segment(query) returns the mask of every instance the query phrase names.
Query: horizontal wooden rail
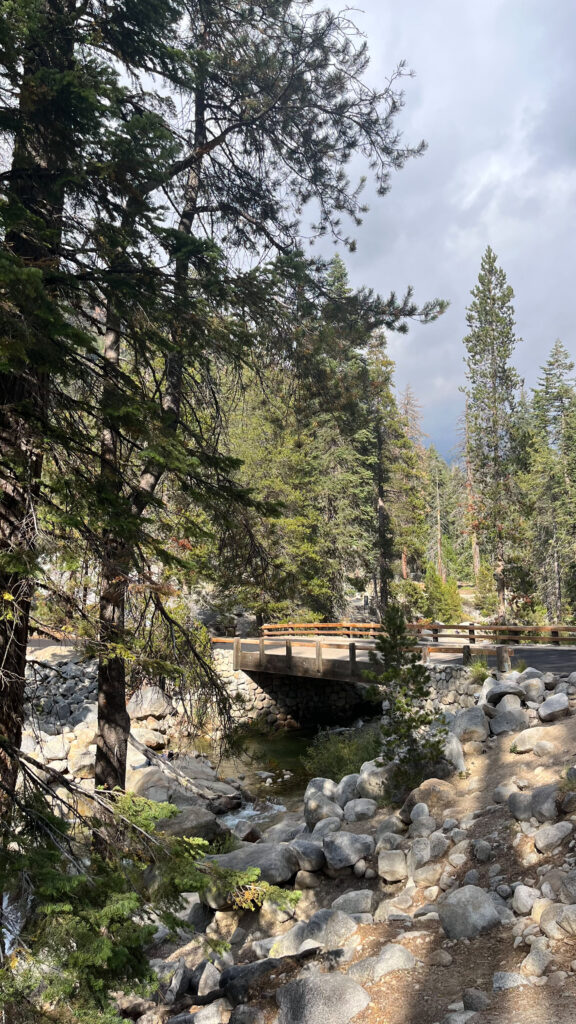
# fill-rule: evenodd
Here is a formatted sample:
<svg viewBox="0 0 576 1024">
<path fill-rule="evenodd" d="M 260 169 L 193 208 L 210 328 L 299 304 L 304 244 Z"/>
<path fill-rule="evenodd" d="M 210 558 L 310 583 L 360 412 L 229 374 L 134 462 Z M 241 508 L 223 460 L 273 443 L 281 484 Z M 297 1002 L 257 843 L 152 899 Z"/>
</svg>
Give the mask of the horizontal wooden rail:
<svg viewBox="0 0 576 1024">
<path fill-rule="evenodd" d="M 440 644 L 451 640 L 456 647 L 465 642 L 471 645 L 496 643 L 517 645 L 528 644 L 571 645 L 576 646 L 576 626 L 563 625 L 535 626 L 496 625 L 468 622 L 453 624 L 442 624 L 424 620 L 407 624 L 407 630 L 418 638 L 418 642 Z M 308 636 L 345 636 L 352 638 L 378 639 L 383 627 L 377 623 L 358 623 L 350 622 L 328 623 L 301 623 L 289 622 L 268 624 L 262 626 L 262 635 L 268 639 L 301 638 Z"/>
</svg>

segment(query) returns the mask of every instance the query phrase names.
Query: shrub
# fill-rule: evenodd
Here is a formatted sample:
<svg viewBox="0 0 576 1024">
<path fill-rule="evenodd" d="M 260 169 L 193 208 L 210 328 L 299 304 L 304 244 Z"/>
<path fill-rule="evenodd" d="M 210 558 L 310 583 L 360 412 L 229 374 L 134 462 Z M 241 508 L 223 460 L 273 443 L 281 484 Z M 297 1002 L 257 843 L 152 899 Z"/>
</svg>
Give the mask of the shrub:
<svg viewBox="0 0 576 1024">
<path fill-rule="evenodd" d="M 471 680 L 474 684 L 481 685 L 491 672 L 485 657 L 477 657 L 479 658 L 474 658 L 469 667 L 470 676 Z"/>
<path fill-rule="evenodd" d="M 362 764 L 377 757 L 381 753 L 382 741 L 379 726 L 340 732 L 321 732 L 316 737 L 301 760 L 305 771 L 311 777 L 326 777 L 337 781 L 345 775 L 358 772 Z"/>
</svg>

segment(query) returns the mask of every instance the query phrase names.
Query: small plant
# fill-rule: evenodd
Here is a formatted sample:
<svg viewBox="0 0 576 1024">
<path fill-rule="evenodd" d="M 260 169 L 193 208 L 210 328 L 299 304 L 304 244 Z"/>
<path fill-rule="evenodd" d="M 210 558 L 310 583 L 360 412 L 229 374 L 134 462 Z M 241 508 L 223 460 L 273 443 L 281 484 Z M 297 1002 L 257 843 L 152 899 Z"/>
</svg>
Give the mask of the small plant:
<svg viewBox="0 0 576 1024">
<path fill-rule="evenodd" d="M 516 743 L 514 742 L 510 745 L 509 751 L 510 753 L 515 754 L 519 753 L 519 751 Z"/>
<path fill-rule="evenodd" d="M 526 660 L 522 658 L 518 658 L 514 657 L 514 669 L 520 673 L 524 672 L 528 666 Z"/>
<path fill-rule="evenodd" d="M 485 657 L 479 657 L 474 659 L 469 667 L 470 678 L 473 683 L 477 685 L 481 685 L 491 672 Z"/>
<path fill-rule="evenodd" d="M 397 605 L 389 605 L 384 618 L 383 631 L 371 656 L 373 669 L 364 676 L 369 680 L 384 687 L 388 707 L 381 731 L 383 762 L 391 764 L 390 789 L 392 795 L 417 785 L 442 761 L 447 729 L 438 719 L 435 712 L 426 708 L 430 698 L 430 675 L 425 666 L 421 663 L 412 638 L 408 635 L 403 613 Z"/>
<path fill-rule="evenodd" d="M 372 760 L 381 753 L 382 741 L 379 727 L 334 733 L 330 732 L 322 732 L 318 734 L 301 760 L 304 768 L 309 777 L 323 777 L 337 780 L 348 774 L 357 773 L 364 762 Z"/>
</svg>

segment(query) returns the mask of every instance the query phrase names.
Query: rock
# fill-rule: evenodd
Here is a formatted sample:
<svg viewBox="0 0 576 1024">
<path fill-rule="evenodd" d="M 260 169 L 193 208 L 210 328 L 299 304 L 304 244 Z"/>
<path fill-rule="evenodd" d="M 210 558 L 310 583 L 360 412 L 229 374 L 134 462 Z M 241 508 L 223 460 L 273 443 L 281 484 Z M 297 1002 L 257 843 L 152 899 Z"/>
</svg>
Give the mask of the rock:
<svg viewBox="0 0 576 1024">
<path fill-rule="evenodd" d="M 493 988 L 495 992 L 499 991 L 503 991 L 522 986 L 527 984 L 527 978 L 515 972 L 503 972 L 495 972 L 493 976 Z"/>
<path fill-rule="evenodd" d="M 508 798 L 508 807 L 510 812 L 515 819 L 519 821 L 529 821 L 532 815 L 532 794 L 529 792 L 514 791 Z"/>
<path fill-rule="evenodd" d="M 468 885 L 449 894 L 443 903 L 438 904 L 437 908 L 441 924 L 445 933 L 450 939 L 471 938 L 485 931 L 497 926 L 500 922 L 500 918 L 493 902 L 487 892 L 476 886 Z"/>
<path fill-rule="evenodd" d="M 539 829 L 534 836 L 534 843 L 536 848 L 541 854 L 553 849 L 564 841 L 573 831 L 573 825 L 571 822 L 563 821 L 552 825 L 547 825 Z"/>
<path fill-rule="evenodd" d="M 52 736 L 48 739 L 43 741 L 41 746 L 43 757 L 46 762 L 52 762 L 66 760 L 71 742 L 62 734 Z"/>
<path fill-rule="evenodd" d="M 572 868 L 561 880 L 558 890 L 558 895 L 561 902 L 565 904 L 571 904 L 576 903 L 576 868 Z"/>
<path fill-rule="evenodd" d="M 387 943 L 376 957 L 373 972 L 373 980 L 376 981 L 388 974 L 398 971 L 412 970 L 416 965 L 416 960 L 412 953 L 401 945 L 394 943 Z"/>
<path fill-rule="evenodd" d="M 299 870 L 296 875 L 294 881 L 294 885 L 295 889 L 306 890 L 310 890 L 319 887 L 321 884 L 321 876 L 317 873 L 305 870 Z"/>
<path fill-rule="evenodd" d="M 257 842 L 262 838 L 262 834 L 259 828 L 252 822 L 248 820 L 240 820 L 235 825 L 232 831 L 234 836 L 236 836 L 240 841 L 247 842 Z"/>
<path fill-rule="evenodd" d="M 487 737 L 489 733 L 489 725 L 485 714 L 481 707 L 478 706 L 466 709 L 457 713 L 450 727 L 450 731 L 463 743 L 474 741 L 484 741 Z"/>
<path fill-rule="evenodd" d="M 550 738 L 550 732 L 546 727 L 540 726 L 536 726 L 527 729 L 517 735 L 514 740 L 514 744 L 518 753 L 526 753 L 532 751 L 536 743 L 546 738 Z"/>
<path fill-rule="evenodd" d="M 576 905 L 560 905 L 559 912 L 556 917 L 556 922 L 564 934 L 563 937 L 576 935 Z"/>
<path fill-rule="evenodd" d="M 289 842 L 297 836 L 304 832 L 306 828 L 305 822 L 300 820 L 292 820 L 295 815 L 286 815 L 282 821 L 264 830 L 263 837 L 265 842 Z M 340 824 L 338 819 L 337 826 L 339 828 Z"/>
<path fill-rule="evenodd" d="M 487 993 L 475 988 L 466 988 L 463 993 L 462 1001 L 465 1010 L 482 1011 L 489 1008 L 491 1004 L 491 1000 Z"/>
<path fill-rule="evenodd" d="M 319 821 L 314 827 L 312 831 L 312 837 L 315 839 L 323 838 L 327 835 L 339 831 L 341 827 L 342 818 L 330 817 Z"/>
<path fill-rule="evenodd" d="M 429 836 L 430 848 L 430 855 L 432 860 L 436 860 L 444 856 L 451 847 L 451 841 L 442 831 L 435 831 Z"/>
<path fill-rule="evenodd" d="M 558 745 L 548 741 L 541 740 L 535 744 L 533 750 L 535 755 L 539 757 L 545 757 L 558 752 Z"/>
<path fill-rule="evenodd" d="M 168 778 L 159 768 L 151 766 L 128 771 L 126 781 L 126 790 L 156 802 L 168 802 L 174 786 L 173 780 Z"/>
<path fill-rule="evenodd" d="M 324 796 L 331 801 L 335 801 L 336 783 L 331 779 L 320 777 L 315 777 L 309 781 L 304 794 L 304 802 L 314 795 L 320 795 Z"/>
<path fill-rule="evenodd" d="M 398 850 L 384 850 L 379 853 L 378 862 L 378 875 L 386 881 L 389 882 L 401 881 L 408 876 L 408 871 L 406 854 L 402 851 Z"/>
<path fill-rule="evenodd" d="M 158 829 L 168 836 L 198 837 L 211 842 L 218 837 L 225 835 L 226 831 L 220 824 L 216 816 L 210 811 L 200 806 L 188 806 L 174 817 L 161 819 L 158 823 Z"/>
<path fill-rule="evenodd" d="M 409 876 L 413 876 L 416 870 L 424 866 L 430 861 L 431 853 L 430 842 L 425 838 L 416 838 L 412 844 L 409 852 L 406 857 L 406 862 Z"/>
<path fill-rule="evenodd" d="M 541 671 L 531 667 L 527 667 L 518 677 L 517 682 L 521 685 L 525 680 L 532 679 L 537 679 L 542 678 L 543 674 Z"/>
<path fill-rule="evenodd" d="M 226 999 L 219 999 L 195 1012 L 192 1019 L 193 1024 L 222 1024 L 229 1019 L 229 1015 L 232 1008 L 230 1002 Z"/>
<path fill-rule="evenodd" d="M 512 903 L 512 907 L 515 912 L 521 915 L 530 914 L 534 903 L 540 896 L 540 890 L 521 884 L 515 888 Z"/>
<path fill-rule="evenodd" d="M 322 909 L 314 914 L 306 924 L 303 941 L 314 945 L 321 946 L 327 950 L 340 948 L 357 929 L 357 923 L 348 914 L 336 909 Z"/>
<path fill-rule="evenodd" d="M 287 881 L 299 870 L 299 862 L 296 854 L 290 845 L 283 843 L 275 844 L 263 843 L 249 845 L 229 853 L 212 856 L 208 859 L 226 870 L 242 871 L 250 867 L 255 867 L 260 869 L 262 880 L 274 884 L 279 884 Z"/>
<path fill-rule="evenodd" d="M 410 819 L 412 823 L 419 819 L 423 818 L 427 818 L 430 816 L 428 807 L 426 803 L 422 802 L 415 804 L 410 813 Z"/>
<path fill-rule="evenodd" d="M 290 844 L 296 855 L 300 869 L 307 872 L 316 872 L 322 870 L 325 863 L 325 857 L 323 849 L 319 843 L 310 841 L 301 837 L 293 840 Z"/>
<path fill-rule="evenodd" d="M 421 837 L 427 838 L 430 835 L 436 830 L 437 824 L 436 819 L 430 816 L 422 816 L 413 821 L 408 830 L 409 836 L 414 838 Z"/>
<path fill-rule="evenodd" d="M 523 687 L 525 691 L 527 701 L 538 702 L 541 700 L 545 692 L 545 686 L 543 680 L 534 678 L 536 679 L 530 679 L 523 683 Z"/>
<path fill-rule="evenodd" d="M 357 861 L 371 856 L 374 851 L 374 840 L 370 835 L 341 832 L 325 837 L 323 847 L 327 865 L 334 870 L 346 867 L 352 867 Z"/>
<path fill-rule="evenodd" d="M 374 893 L 369 889 L 363 890 L 351 890 L 342 894 L 332 902 L 332 909 L 341 911 L 348 914 L 372 913 L 372 909 L 374 900 Z"/>
<path fill-rule="evenodd" d="M 406 832 L 406 826 L 398 815 L 392 815 L 385 818 L 378 826 L 376 832 L 376 842 L 378 842 L 380 835 L 385 833 L 402 834 Z"/>
<path fill-rule="evenodd" d="M 151 750 L 161 750 L 166 746 L 167 740 L 163 733 L 145 726 L 140 726 L 132 728 L 131 734 L 137 741 Z"/>
<path fill-rule="evenodd" d="M 492 858 L 492 849 L 490 843 L 482 839 L 475 839 L 472 844 L 472 849 L 475 859 L 480 863 L 486 863 Z"/>
<path fill-rule="evenodd" d="M 521 964 L 521 972 L 532 977 L 539 977 L 543 975 L 553 959 L 553 955 L 549 951 L 534 944 L 531 948 L 530 952 L 524 959 Z"/>
<path fill-rule="evenodd" d="M 466 766 L 462 744 L 456 735 L 449 732 L 445 738 L 443 746 L 443 757 L 459 772 L 465 770 Z"/>
<path fill-rule="evenodd" d="M 427 780 L 409 794 L 399 812 L 400 819 L 407 824 L 411 824 L 410 814 L 413 807 L 420 802 L 426 803 L 431 814 L 439 820 L 443 817 L 442 812 L 447 808 L 454 805 L 456 797 L 456 791 L 454 786 L 445 780 L 433 778 Z"/>
<path fill-rule="evenodd" d="M 493 706 L 497 705 L 506 695 L 512 695 L 517 697 L 522 700 L 525 699 L 525 692 L 522 686 L 512 682 L 501 681 L 496 683 L 487 690 L 485 697 L 486 702 Z"/>
<path fill-rule="evenodd" d="M 558 789 L 557 784 L 553 783 L 545 786 L 538 787 L 533 790 L 531 802 L 532 816 L 542 822 L 555 820 L 558 815 Z"/>
<path fill-rule="evenodd" d="M 380 837 L 376 845 L 376 852 L 378 853 L 382 850 L 406 850 L 408 846 L 407 838 L 404 836 L 392 833 L 383 833 Z"/>
<path fill-rule="evenodd" d="M 441 948 L 433 951 L 428 958 L 428 963 L 434 966 L 438 966 L 449 967 L 453 962 L 453 956 L 446 950 Z"/>
<path fill-rule="evenodd" d="M 364 798 L 373 799 L 377 801 L 383 798 L 386 794 L 391 769 L 390 766 L 380 766 L 374 761 L 363 763 L 357 782 L 357 793 L 359 797 Z"/>
<path fill-rule="evenodd" d="M 538 708 L 538 716 L 543 721 L 554 721 L 565 716 L 569 713 L 569 703 L 568 696 L 563 693 L 557 693 L 547 698 Z"/>
<path fill-rule="evenodd" d="M 378 806 L 376 801 L 365 798 L 353 799 L 344 805 L 344 820 L 348 822 L 353 822 L 372 819 L 377 812 Z"/>
<path fill-rule="evenodd" d="M 143 685 L 132 697 L 127 705 L 127 710 L 131 720 L 138 720 L 145 719 L 151 716 L 157 718 L 161 718 L 174 713 L 174 706 L 159 687 L 152 685 Z"/>
<path fill-rule="evenodd" d="M 221 972 L 217 969 L 213 963 L 207 960 L 203 960 L 193 971 L 190 986 L 190 990 L 194 995 L 202 997 L 207 995 L 220 987 Z"/>
<path fill-rule="evenodd" d="M 172 1005 L 184 995 L 189 989 L 193 973 L 183 962 L 177 968 L 173 975 L 168 989 L 164 995 L 164 1000 L 168 1005 Z"/>
<path fill-rule="evenodd" d="M 295 980 L 277 990 L 276 997 L 280 1009 L 277 1024 L 347 1024 L 367 1006 L 370 1000 L 363 988 L 351 979 L 341 974 L 333 973 L 329 975 L 317 974 Z"/>
<path fill-rule="evenodd" d="M 332 799 L 343 808 L 349 802 L 357 798 L 357 783 L 359 779 L 359 773 L 345 775 L 335 788 Z"/>
<path fill-rule="evenodd" d="M 505 710 L 500 713 L 490 720 L 490 729 L 492 734 L 497 736 L 505 733 L 521 731 L 526 729 L 529 725 L 530 719 L 527 711 L 520 709 L 515 710 Z"/>
<path fill-rule="evenodd" d="M 239 1005 L 233 1009 L 229 1020 L 229 1024 L 266 1024 L 263 1011 L 257 1008 L 244 1005 Z"/>
<path fill-rule="evenodd" d="M 315 825 L 324 819 L 333 818 L 340 820 L 343 818 L 343 810 L 341 806 L 320 792 L 313 791 L 305 796 L 304 807 L 304 817 L 308 828 L 313 829 Z"/>
<path fill-rule="evenodd" d="M 509 797 L 514 793 L 518 791 L 516 784 L 511 782 L 509 783 L 501 783 L 494 791 L 492 797 L 493 802 L 498 804 L 507 802 Z"/>
<path fill-rule="evenodd" d="M 423 886 L 427 887 L 437 885 L 442 874 L 443 868 L 441 863 L 436 863 L 430 862 L 418 868 L 413 871 L 413 879 L 415 884 L 419 887 Z"/>
</svg>

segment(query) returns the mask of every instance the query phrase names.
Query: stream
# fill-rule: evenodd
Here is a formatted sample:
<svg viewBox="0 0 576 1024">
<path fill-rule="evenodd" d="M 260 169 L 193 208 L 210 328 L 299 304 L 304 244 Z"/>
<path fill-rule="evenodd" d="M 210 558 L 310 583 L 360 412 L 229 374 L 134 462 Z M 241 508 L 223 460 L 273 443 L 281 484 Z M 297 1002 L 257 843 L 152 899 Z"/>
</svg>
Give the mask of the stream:
<svg viewBox="0 0 576 1024">
<path fill-rule="evenodd" d="M 279 821 L 285 813 L 298 810 L 302 805 L 304 791 L 310 777 L 301 760 L 321 728 L 316 725 L 294 731 L 263 733 L 250 733 L 244 738 L 242 751 L 221 757 L 218 748 L 206 740 L 196 742 L 195 749 L 207 756 L 217 769 L 219 778 L 234 783 L 241 782 L 243 787 L 255 798 L 236 810 L 221 816 L 221 822 L 231 828 L 240 820 L 249 820 L 264 828 Z M 330 732 L 346 732 L 351 728 L 355 730 L 372 729 L 379 717 L 368 720 L 359 720 L 350 727 L 329 729 Z"/>
</svg>

